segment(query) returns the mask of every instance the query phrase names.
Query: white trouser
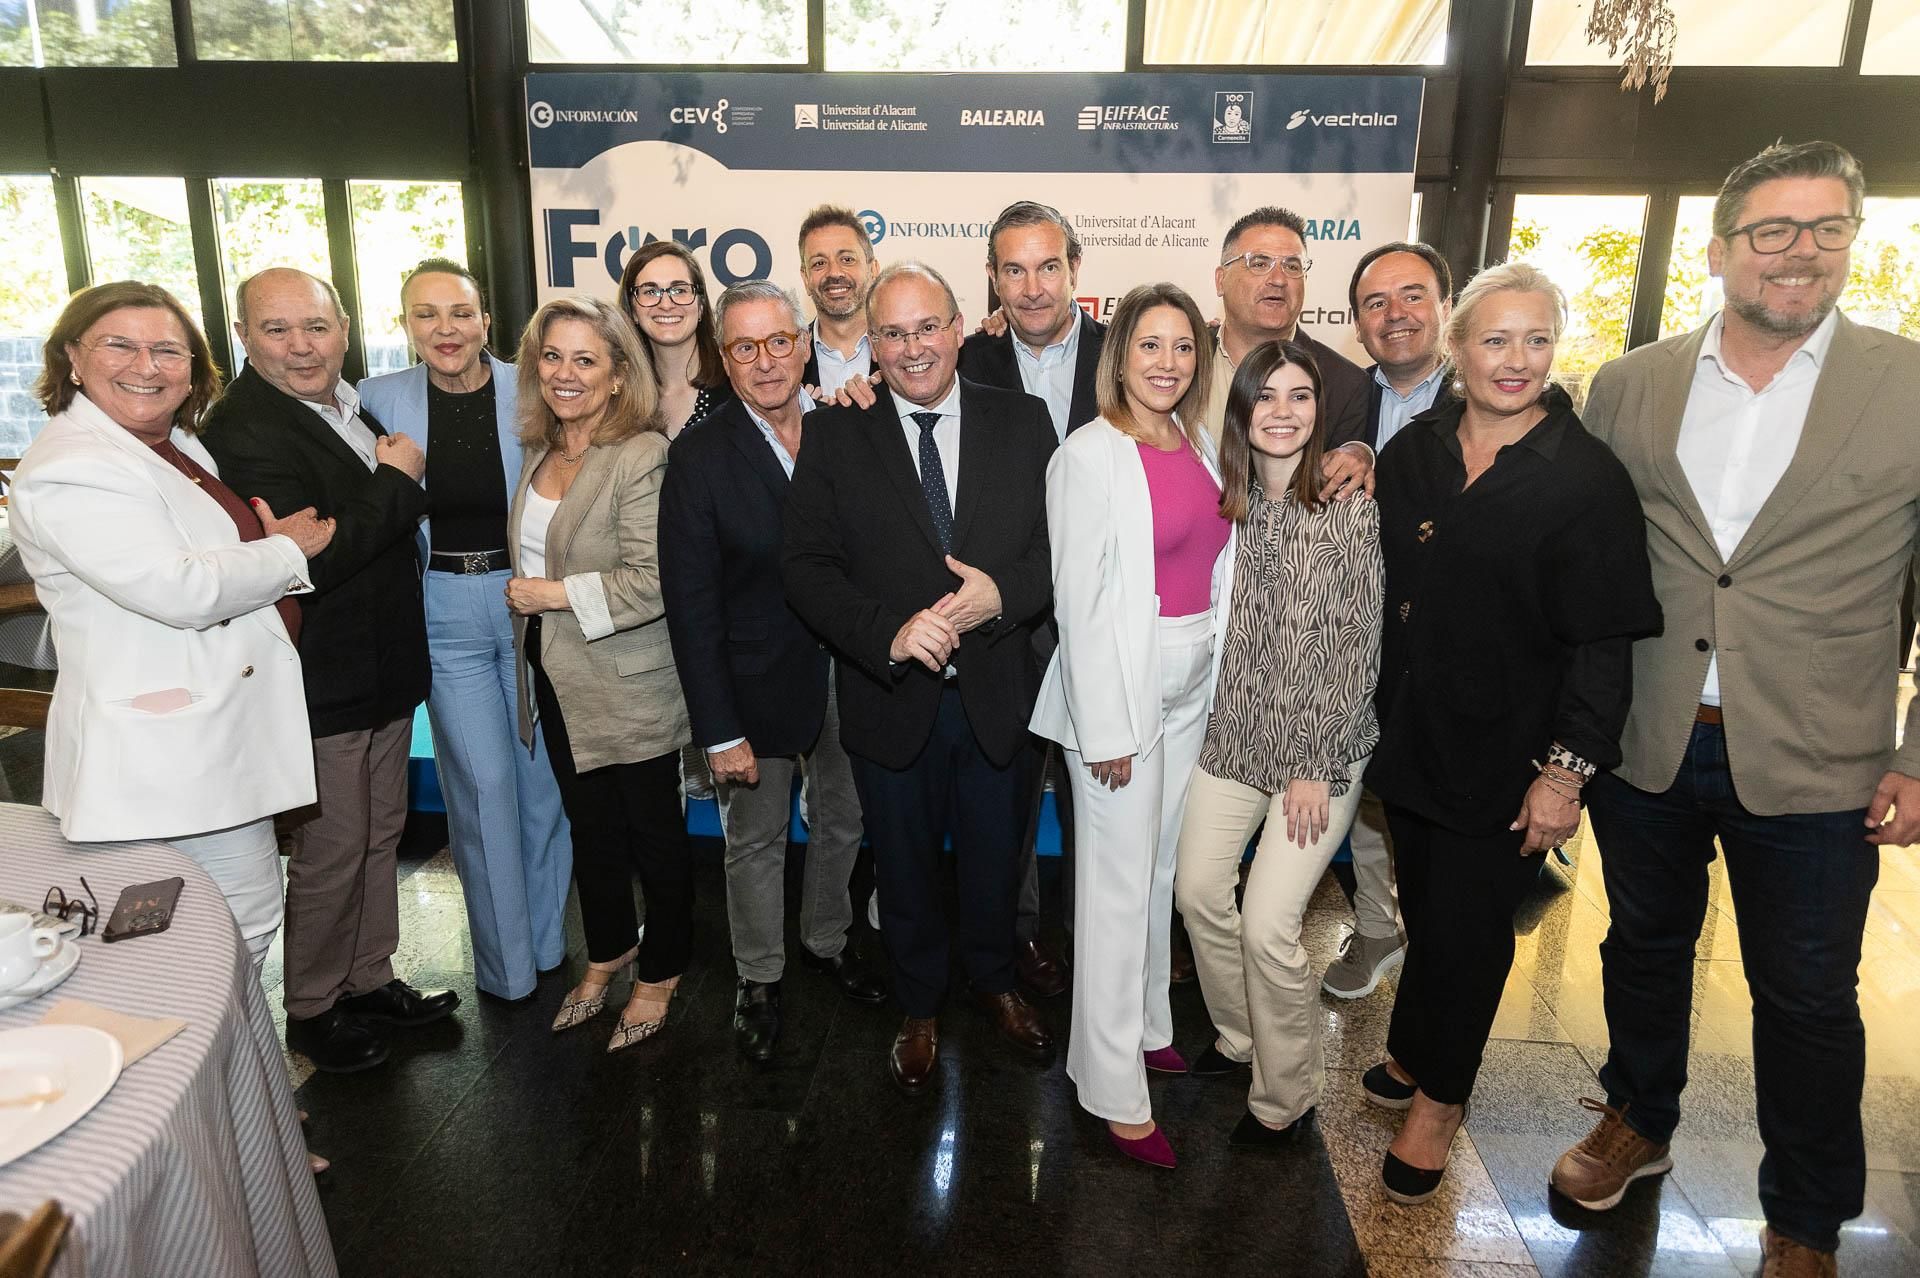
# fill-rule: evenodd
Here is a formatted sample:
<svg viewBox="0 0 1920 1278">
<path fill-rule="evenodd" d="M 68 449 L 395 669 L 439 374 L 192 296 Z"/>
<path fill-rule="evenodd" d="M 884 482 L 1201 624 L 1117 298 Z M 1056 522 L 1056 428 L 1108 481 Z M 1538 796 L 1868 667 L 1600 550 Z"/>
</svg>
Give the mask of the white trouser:
<svg viewBox="0 0 1920 1278">
<path fill-rule="evenodd" d="M 283 920 L 283 889 L 279 850 L 271 816 L 248 824 L 210 833 L 166 839 L 167 844 L 196 861 L 220 887 L 258 970 Z"/>
<path fill-rule="evenodd" d="M 1288 1125 L 1319 1102 L 1324 1078 L 1317 983 L 1300 935 L 1306 907 L 1360 807 L 1363 759 L 1352 765 L 1347 793 L 1330 801 L 1329 827 L 1305 850 L 1288 839 L 1282 797 L 1194 769 L 1179 846 L 1176 893 L 1193 950 L 1199 982 L 1224 1055 L 1254 1065 L 1248 1109 L 1269 1125 Z M 1234 902 L 1243 850 L 1262 820 L 1265 824 L 1239 907 Z"/>
<path fill-rule="evenodd" d="M 1175 855 L 1188 782 L 1204 740 L 1212 642 L 1211 614 L 1159 619 L 1162 738 L 1149 753 L 1133 758 L 1130 783 L 1115 792 L 1095 783 L 1080 752 L 1064 751 L 1075 803 L 1077 868 L 1073 907 L 1075 971 L 1067 1068 L 1085 1110 L 1113 1122 L 1144 1123 L 1152 1117 L 1142 1052 L 1170 1046 L 1169 953 Z"/>
<path fill-rule="evenodd" d="M 1356 932 L 1362 937 L 1379 940 L 1396 937 L 1401 931 L 1396 885 L 1392 868 L 1390 839 L 1383 804 L 1371 791 L 1362 791 L 1356 816 L 1351 827 L 1352 866 L 1355 878 L 1353 903 Z"/>
</svg>

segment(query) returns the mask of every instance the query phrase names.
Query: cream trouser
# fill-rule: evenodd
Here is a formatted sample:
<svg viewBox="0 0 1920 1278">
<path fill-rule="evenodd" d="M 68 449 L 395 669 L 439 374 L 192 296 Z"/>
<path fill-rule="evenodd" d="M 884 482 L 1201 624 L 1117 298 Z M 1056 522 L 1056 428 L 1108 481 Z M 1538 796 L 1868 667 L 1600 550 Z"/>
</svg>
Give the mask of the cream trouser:
<svg viewBox="0 0 1920 1278">
<path fill-rule="evenodd" d="M 1360 798 L 1365 758 L 1352 764 L 1347 794 L 1331 799 L 1329 828 L 1305 850 L 1288 839 L 1282 794 L 1271 794 L 1194 769 L 1178 848 L 1177 899 L 1192 945 L 1203 996 L 1218 1035 L 1218 1048 L 1231 1059 L 1253 1063 L 1249 1110 L 1268 1125 L 1288 1125 L 1320 1101 L 1323 1075 L 1317 983 L 1301 940 L 1302 920 L 1309 901 L 1353 821 Z M 1263 819 L 1265 824 L 1238 908 L 1234 897 L 1244 848 Z"/>
<path fill-rule="evenodd" d="M 283 894 L 280 858 L 273 818 L 269 817 L 248 824 L 216 832 L 168 839 L 167 844 L 197 862 L 221 889 L 257 970 L 261 965 L 283 919 Z"/>
<path fill-rule="evenodd" d="M 1355 878 L 1353 901 L 1355 931 L 1362 937 L 1378 940 L 1394 937 L 1402 930 L 1384 806 L 1369 790 L 1362 793 L 1357 814 L 1351 826 L 1352 866 Z"/>
<path fill-rule="evenodd" d="M 1143 1053 L 1172 1044 L 1168 964 L 1175 856 L 1187 787 L 1204 740 L 1212 642 L 1211 614 L 1159 619 L 1162 738 L 1151 751 L 1133 759 L 1130 783 L 1115 792 L 1093 782 L 1085 757 L 1075 750 L 1064 751 L 1075 806 L 1077 863 L 1073 906 L 1075 971 L 1067 1068 L 1085 1110 L 1113 1122 L 1142 1123 L 1152 1118 Z"/>
</svg>

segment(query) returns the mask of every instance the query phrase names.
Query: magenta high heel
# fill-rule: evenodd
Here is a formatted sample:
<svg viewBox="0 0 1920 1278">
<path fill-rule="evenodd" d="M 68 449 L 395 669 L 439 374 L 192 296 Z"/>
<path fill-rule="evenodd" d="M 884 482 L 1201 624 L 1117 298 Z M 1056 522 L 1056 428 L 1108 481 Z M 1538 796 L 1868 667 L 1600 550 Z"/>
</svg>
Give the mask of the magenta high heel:
<svg viewBox="0 0 1920 1278">
<path fill-rule="evenodd" d="M 1188 1072 L 1188 1064 L 1176 1049 L 1171 1046 L 1144 1052 L 1143 1057 L 1146 1068 L 1151 1071 L 1165 1073 L 1184 1074 Z"/>
<path fill-rule="evenodd" d="M 1148 1135 L 1135 1139 L 1124 1138 L 1108 1127 L 1110 1138 L 1116 1148 L 1127 1157 L 1146 1164 L 1167 1169 L 1174 1169 L 1177 1162 L 1174 1152 L 1163 1131 L 1156 1126 Z"/>
</svg>

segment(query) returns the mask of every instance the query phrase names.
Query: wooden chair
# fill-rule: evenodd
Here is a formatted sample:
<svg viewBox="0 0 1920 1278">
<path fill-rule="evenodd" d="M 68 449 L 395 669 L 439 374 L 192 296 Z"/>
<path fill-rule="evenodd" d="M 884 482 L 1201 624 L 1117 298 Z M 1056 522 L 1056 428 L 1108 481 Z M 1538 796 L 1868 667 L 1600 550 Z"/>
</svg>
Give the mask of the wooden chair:
<svg viewBox="0 0 1920 1278">
<path fill-rule="evenodd" d="M 0 688 L 0 727 L 10 727 L 45 732 L 52 698 L 51 693 L 13 688 Z"/>
<path fill-rule="evenodd" d="M 14 584 L 0 585 L 0 619 L 37 614 L 43 611 L 31 581 Z"/>
</svg>

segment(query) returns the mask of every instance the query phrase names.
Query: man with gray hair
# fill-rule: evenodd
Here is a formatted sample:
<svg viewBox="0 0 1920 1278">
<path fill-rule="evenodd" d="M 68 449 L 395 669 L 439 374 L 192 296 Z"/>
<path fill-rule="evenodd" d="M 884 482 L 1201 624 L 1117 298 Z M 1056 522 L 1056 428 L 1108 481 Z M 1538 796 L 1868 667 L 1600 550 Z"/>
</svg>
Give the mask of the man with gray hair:
<svg viewBox="0 0 1920 1278">
<path fill-rule="evenodd" d="M 728 912 L 738 978 L 734 1026 L 738 1051 L 758 1063 L 772 1058 L 781 1030 L 780 984 L 784 971 L 785 863 L 795 774 L 804 773 L 810 825 L 799 923 L 804 963 L 825 973 L 846 997 L 862 1003 L 882 1003 L 886 993 L 846 936 L 853 916 L 847 889 L 863 835 L 859 802 L 840 732 L 829 654 L 786 603 L 780 559 L 787 492 L 812 402 L 800 384 L 811 342 L 794 297 L 771 283 L 756 280 L 727 288 L 714 306 L 719 341 L 736 399 L 681 433 L 674 443 L 661 497 L 659 531 L 661 584 L 671 642 L 697 745 L 704 747 L 716 785 L 725 838 Z"/>
<path fill-rule="evenodd" d="M 1770 146 L 1731 171 L 1716 201 L 1707 266 L 1723 283 L 1725 307 L 1701 329 L 1638 349 L 1602 368 L 1591 384 L 1584 422 L 1629 468 L 1645 510 L 1654 583 L 1666 621 L 1664 634 L 1636 642 L 1621 766 L 1586 783 L 1611 914 L 1601 953 L 1610 1044 L 1597 1127 L 1554 1166 L 1552 1185 L 1587 1208 L 1612 1208 L 1635 1179 L 1668 1171 L 1687 1072 L 1695 955 L 1718 841 L 1751 995 L 1766 1276 L 1835 1274 L 1840 1225 L 1863 1211 L 1866 1165 L 1860 1108 L 1867 1057 L 1856 989 L 1863 931 L 1882 846 L 1908 845 L 1920 832 L 1920 702 L 1908 709 L 1904 744 L 1895 749 L 1895 616 L 1920 532 L 1920 441 L 1912 419 L 1920 394 L 1920 344 L 1851 321 L 1837 309 L 1861 215 L 1864 180 L 1854 157 L 1830 142 Z"/>
</svg>

